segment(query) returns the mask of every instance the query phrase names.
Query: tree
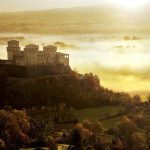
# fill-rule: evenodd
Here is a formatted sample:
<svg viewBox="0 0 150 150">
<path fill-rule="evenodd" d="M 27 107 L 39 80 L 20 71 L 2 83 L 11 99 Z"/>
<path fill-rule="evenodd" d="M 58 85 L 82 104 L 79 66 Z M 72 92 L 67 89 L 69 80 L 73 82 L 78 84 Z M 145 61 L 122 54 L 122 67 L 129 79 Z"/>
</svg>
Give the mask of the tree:
<svg viewBox="0 0 150 150">
<path fill-rule="evenodd" d="M 146 142 L 149 149 L 150 149 L 150 126 L 146 127 Z"/>
<path fill-rule="evenodd" d="M 48 146 L 49 150 L 57 150 L 57 147 L 55 139 L 51 137 L 48 137 Z"/>
<path fill-rule="evenodd" d="M 85 128 L 94 133 L 94 134 L 98 134 L 103 133 L 104 129 L 100 121 L 96 121 L 92 122 L 88 120 L 84 120 L 82 124 L 84 128 Z"/>
<path fill-rule="evenodd" d="M 77 128 L 77 125 L 73 130 L 71 136 L 71 144 L 74 145 L 75 145 L 76 149 L 77 150 L 83 150 L 83 139 L 81 131 L 81 128 L 80 130 L 78 126 Z M 82 128 L 81 126 L 80 129 L 81 127 Z"/>
<path fill-rule="evenodd" d="M 112 144 L 110 146 L 111 150 L 124 150 L 125 149 L 125 145 L 124 144 L 121 140 L 120 138 L 114 138 L 116 139 L 112 140 Z"/>
<path fill-rule="evenodd" d="M 7 150 L 8 149 L 16 149 L 20 147 L 20 146 L 27 145 L 29 139 L 27 133 L 29 129 L 30 125 L 29 123 L 29 119 L 24 111 L 14 110 L 10 112 L 9 111 L 1 110 L 0 111 L 0 138 L 5 142 Z"/>
<path fill-rule="evenodd" d="M 135 105 L 139 105 L 141 102 L 141 97 L 138 95 L 134 95 L 133 98 L 133 104 Z"/>
<path fill-rule="evenodd" d="M 132 141 L 133 143 L 132 150 L 147 150 L 147 148 L 145 144 L 142 136 L 139 132 L 136 132 L 132 134 Z"/>
<path fill-rule="evenodd" d="M 147 97 L 147 100 L 150 105 L 150 93 Z"/>
<path fill-rule="evenodd" d="M 6 146 L 5 142 L 1 139 L 0 140 L 0 150 L 6 150 Z"/>
<path fill-rule="evenodd" d="M 122 121 L 118 124 L 117 129 L 118 127 L 117 131 L 118 129 L 117 133 L 118 131 L 117 136 L 119 136 L 124 137 L 127 144 L 128 148 L 131 148 L 133 146 L 132 137 L 133 133 L 137 132 L 137 127 L 135 123 L 126 116 L 122 119 Z"/>
</svg>

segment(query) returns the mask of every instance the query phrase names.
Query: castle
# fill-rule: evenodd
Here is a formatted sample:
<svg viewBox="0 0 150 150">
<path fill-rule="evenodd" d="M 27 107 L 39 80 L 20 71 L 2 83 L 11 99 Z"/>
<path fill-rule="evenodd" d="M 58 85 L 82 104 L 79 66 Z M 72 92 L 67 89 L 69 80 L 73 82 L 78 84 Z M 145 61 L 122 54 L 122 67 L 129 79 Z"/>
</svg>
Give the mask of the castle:
<svg viewBox="0 0 150 150">
<path fill-rule="evenodd" d="M 66 66 L 69 66 L 69 54 L 68 54 L 57 52 L 57 47 L 52 45 L 44 46 L 42 51 L 39 50 L 39 46 L 38 45 L 30 44 L 25 46 L 24 51 L 21 51 L 19 44 L 19 41 L 14 40 L 8 41 L 7 53 L 8 55 L 8 61 L 13 61 L 11 62 L 17 65 L 29 66 L 42 65 L 53 65 L 62 64 Z"/>
<path fill-rule="evenodd" d="M 21 50 L 21 49 L 19 45 L 19 41 L 14 40 L 10 40 L 9 42 L 8 40 L 8 45 L 7 50 L 8 60 L 0 60 L 0 68 L 4 70 L 8 75 L 12 77 L 27 78 L 31 78 L 43 76 L 47 75 L 66 74 L 70 72 L 69 59 L 69 54 L 61 53 L 62 52 L 57 52 L 57 47 L 52 45 L 45 46 L 44 45 L 43 50 L 39 50 L 39 46 L 38 45 L 30 44 L 25 46 L 24 50 Z"/>
</svg>

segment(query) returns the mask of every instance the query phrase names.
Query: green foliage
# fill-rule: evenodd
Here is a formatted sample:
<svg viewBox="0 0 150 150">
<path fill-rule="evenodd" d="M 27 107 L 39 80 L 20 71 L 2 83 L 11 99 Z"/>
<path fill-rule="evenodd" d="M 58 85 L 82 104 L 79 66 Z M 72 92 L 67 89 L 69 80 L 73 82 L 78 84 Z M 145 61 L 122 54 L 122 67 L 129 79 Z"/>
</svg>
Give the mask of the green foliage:
<svg viewBox="0 0 150 150">
<path fill-rule="evenodd" d="M 115 116 L 115 115 L 119 114 L 121 110 L 123 110 L 124 107 L 122 106 L 103 106 L 99 107 L 87 108 L 75 110 L 74 115 L 75 113 L 76 118 L 80 119 L 78 120 L 80 121 L 87 120 L 85 119 L 90 120 L 97 121 L 95 120 L 105 119 L 105 115 L 106 113 L 108 114 L 107 117 Z"/>
</svg>

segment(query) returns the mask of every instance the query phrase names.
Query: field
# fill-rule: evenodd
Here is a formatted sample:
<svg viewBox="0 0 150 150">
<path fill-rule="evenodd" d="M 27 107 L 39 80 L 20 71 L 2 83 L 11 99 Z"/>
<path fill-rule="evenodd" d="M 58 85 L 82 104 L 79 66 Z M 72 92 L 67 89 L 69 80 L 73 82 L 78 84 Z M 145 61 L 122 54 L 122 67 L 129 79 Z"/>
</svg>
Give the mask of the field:
<svg viewBox="0 0 150 150">
<path fill-rule="evenodd" d="M 116 116 L 124 110 L 124 108 L 120 106 L 103 106 L 101 107 L 87 108 L 83 109 L 75 110 L 74 114 L 77 119 L 78 119 L 80 123 L 81 122 L 84 120 L 96 121 L 99 120 L 101 121 L 105 129 L 107 129 L 115 126 L 117 122 L 119 122 L 123 116 L 124 115 L 120 116 Z M 76 124 L 57 124 L 56 127 L 59 131 L 60 130 L 63 128 L 68 129 L 66 130 L 73 128 L 73 126 Z"/>
<path fill-rule="evenodd" d="M 115 127 L 117 123 L 121 121 L 121 119 L 125 116 L 123 115 L 117 115 L 120 113 L 124 111 L 124 107 L 120 106 L 102 106 L 104 107 L 89 108 L 78 110 L 75 111 L 75 115 L 79 118 L 79 122 L 80 120 L 81 122 L 86 119 L 93 121 L 100 120 L 103 125 L 104 129 L 107 130 L 107 129 Z M 141 137 L 143 138 L 143 141 L 145 137 L 145 133 L 144 130 L 140 129 L 139 128 L 139 132 L 141 133 Z M 108 141 L 109 140 L 111 139 L 111 136 L 109 137 L 110 136 L 106 137 Z"/>
<path fill-rule="evenodd" d="M 113 117 L 114 116 L 118 114 L 124 110 L 124 108 L 120 106 L 102 106 L 104 107 L 89 108 L 78 110 L 75 111 L 75 115 L 79 120 L 80 121 L 87 120 L 85 119 L 93 121 L 99 120 L 103 120 L 100 122 L 102 122 L 105 128 L 113 127 L 123 116 L 115 117 Z M 111 117 L 112 115 L 112 117 L 113 118 L 108 119 L 104 119 L 107 118 Z"/>
<path fill-rule="evenodd" d="M 110 128 L 115 127 L 117 123 L 121 121 L 121 120 L 124 116 L 123 114 L 122 116 L 124 109 L 124 107 L 120 106 L 104 106 L 100 107 L 88 108 L 76 110 L 74 112 L 75 117 L 77 117 L 80 123 L 81 122 L 87 119 L 93 121 L 95 121 L 100 120 L 103 125 L 104 129 L 106 130 Z M 55 127 L 57 133 L 58 133 L 62 132 L 63 129 L 66 129 L 68 131 L 74 127 L 76 125 L 74 124 L 56 124 Z M 105 134 L 100 134 L 101 138 L 103 138 L 103 140 L 107 142 L 111 142 L 114 137 L 113 135 Z M 145 138 L 145 134 L 144 130 L 140 129 L 139 128 L 139 132 L 144 142 Z M 59 145 L 59 149 L 62 150 L 63 148 L 64 150 L 63 145 Z M 40 120 L 41 118 L 43 116 L 40 116 Z M 38 115 L 37 117 L 39 117 Z"/>
</svg>

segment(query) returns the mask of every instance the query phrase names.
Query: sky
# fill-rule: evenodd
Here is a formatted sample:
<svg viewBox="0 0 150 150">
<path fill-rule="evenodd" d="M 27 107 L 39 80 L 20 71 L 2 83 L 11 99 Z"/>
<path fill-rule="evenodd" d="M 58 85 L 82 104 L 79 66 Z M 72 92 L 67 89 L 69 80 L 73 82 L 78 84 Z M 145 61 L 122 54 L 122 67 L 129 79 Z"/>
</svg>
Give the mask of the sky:
<svg viewBox="0 0 150 150">
<path fill-rule="evenodd" d="M 146 4 L 150 0 L 0 0 L 0 12 L 4 12 L 19 11 L 37 10 L 42 10 L 54 8 L 58 8 L 75 7 L 85 6 L 94 5 L 98 5 L 102 3 L 106 3 L 116 4 L 124 8 L 130 9 L 137 8 L 141 7 L 141 6 Z"/>
<path fill-rule="evenodd" d="M 133 32 L 128 36 L 133 36 L 134 34 L 140 39 L 136 40 L 123 40 L 124 34 L 124 26 L 132 30 L 138 31 L 138 29 L 144 33 L 148 31 L 150 22 L 148 15 L 144 14 L 149 14 L 149 10 L 147 13 L 148 2 L 150 5 L 150 0 L 56 0 L 0 0 L 0 12 L 26 11 L 31 10 L 43 10 L 55 8 L 78 7 L 90 6 L 91 5 L 110 4 L 114 6 L 118 5 L 121 10 L 125 8 L 125 13 L 121 15 L 109 12 L 114 15 L 107 16 L 110 21 L 114 19 L 114 25 L 111 21 L 113 27 L 122 30 L 122 34 L 121 38 L 115 37 L 111 38 L 105 35 L 103 40 L 99 37 L 94 37 L 97 39 L 93 41 L 93 36 L 89 37 L 84 37 L 80 39 L 81 35 L 76 39 L 72 36 L 73 40 L 71 41 L 70 35 L 68 40 L 62 35 L 63 38 L 60 41 L 66 42 L 71 44 L 75 44 L 80 49 L 77 51 L 71 51 L 71 65 L 82 73 L 88 72 L 92 72 L 99 75 L 101 80 L 102 85 L 116 91 L 123 91 L 132 92 L 137 91 L 150 92 L 150 72 L 149 68 L 150 64 L 150 36 L 144 35 L 137 35 Z M 33 21 L 28 15 L 23 17 L 20 21 L 23 25 L 27 27 L 30 26 L 31 22 L 35 25 L 37 19 L 38 24 L 39 15 L 38 19 L 34 17 Z M 64 21 L 61 17 L 61 19 L 66 23 L 68 20 L 69 24 L 65 24 L 73 30 L 75 26 L 69 25 L 71 21 L 76 23 L 80 22 L 79 17 L 75 18 L 74 16 L 75 20 L 69 20 L 70 17 L 64 17 Z M 0 22 L 4 28 L 13 24 L 15 25 L 15 19 L 9 18 L 11 19 L 6 19 L 2 22 Z M 101 16 L 96 15 L 96 20 L 98 16 L 101 24 L 97 24 L 103 27 L 103 19 L 101 22 Z M 104 21 L 104 25 L 107 28 L 110 23 L 106 20 Z M 42 39 L 38 37 L 39 40 L 44 43 L 46 39 L 50 40 L 52 38 L 43 38 L 44 41 L 41 41 Z M 90 27 L 97 29 L 97 25 L 93 24 L 93 27 L 88 24 L 90 30 Z M 143 16 L 141 13 L 140 9 L 144 11 Z M 55 41 L 59 41 L 59 36 L 58 38 L 57 36 Z M 42 19 L 47 21 L 47 20 L 47 16 L 45 20 L 42 16 Z M 94 24 L 94 18 L 92 16 L 92 20 Z M 56 25 L 60 22 L 56 20 Z M 29 19 L 24 19 L 24 17 L 28 18 Z M 50 20 L 51 15 L 48 18 Z M 108 11 L 110 10 L 108 6 Z M 117 19 L 115 19 L 115 14 Z M 147 7 L 143 6 L 147 5 Z M 113 16 L 114 18 L 110 18 Z M 81 20 L 83 21 L 83 17 Z M 22 21 L 26 20 L 22 23 Z M 30 41 L 34 41 L 34 39 Z M 83 42 L 83 38 L 85 41 Z M 44 27 L 47 28 L 47 26 Z M 0 55 L 1 58 L 1 52 Z"/>
<path fill-rule="evenodd" d="M 21 11 L 28 10 L 40 10 L 53 8 L 57 8 L 72 7 L 81 6 L 94 5 L 99 4 L 105 1 L 103 0 L 0 0 L 0 11 L 19 11 L 23 10 Z M 104 0 L 106 1 L 108 0 L 106 0 Z M 112 0 L 109 0 L 110 1 Z"/>
</svg>

